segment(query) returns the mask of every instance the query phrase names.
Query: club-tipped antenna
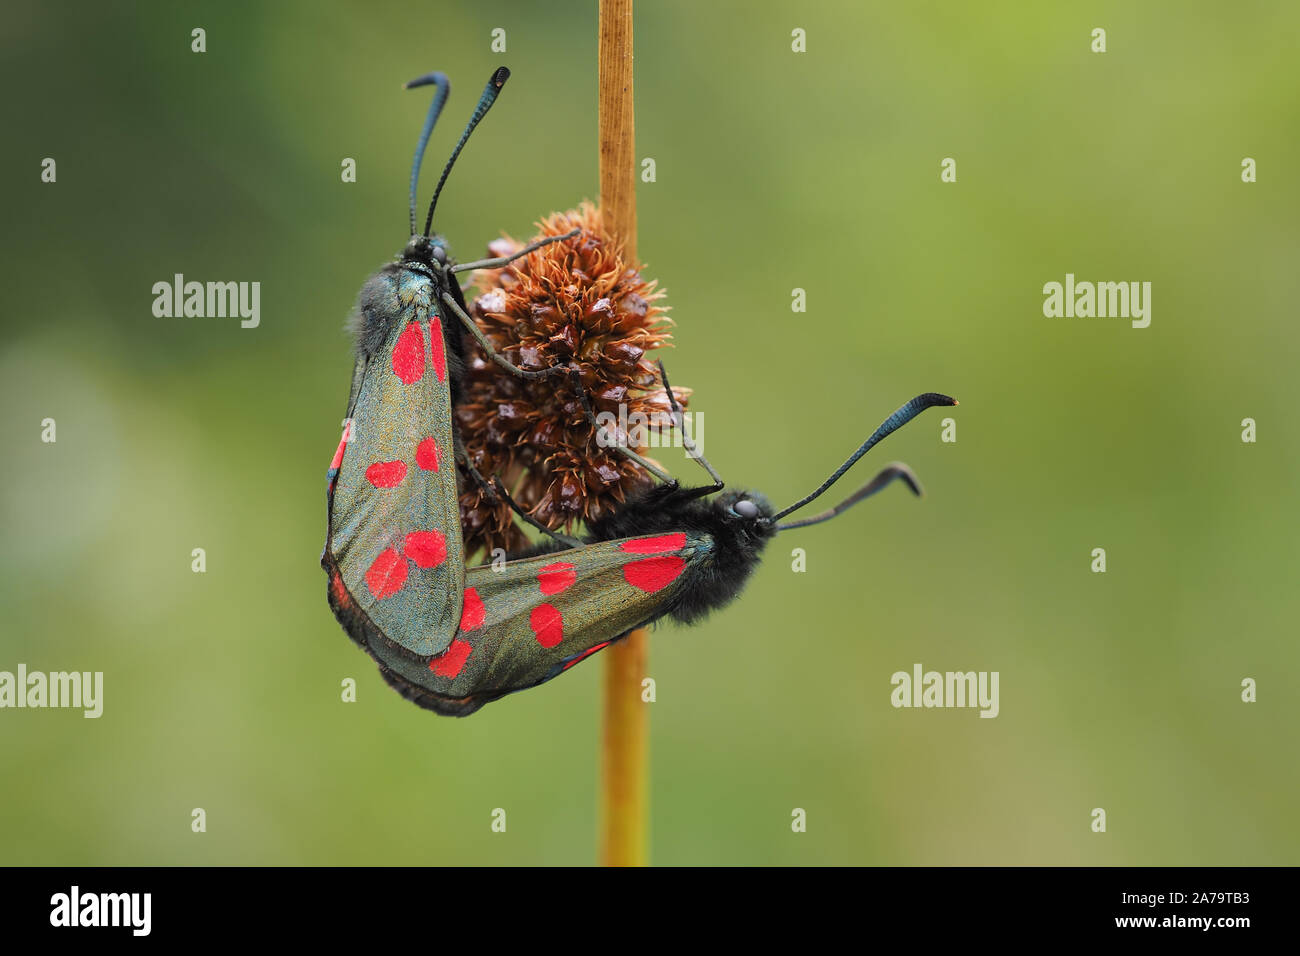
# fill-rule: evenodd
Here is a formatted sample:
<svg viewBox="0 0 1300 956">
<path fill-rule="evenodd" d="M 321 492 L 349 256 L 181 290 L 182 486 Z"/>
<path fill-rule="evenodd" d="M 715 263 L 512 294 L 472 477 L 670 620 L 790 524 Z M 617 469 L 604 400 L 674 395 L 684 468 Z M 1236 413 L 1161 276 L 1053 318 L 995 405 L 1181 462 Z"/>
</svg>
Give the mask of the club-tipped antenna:
<svg viewBox="0 0 1300 956">
<path fill-rule="evenodd" d="M 418 178 L 424 154 L 431 134 L 448 97 L 450 89 L 449 80 L 442 72 L 435 71 L 405 83 L 404 88 L 409 89 L 430 85 L 436 86 L 436 90 L 416 147 L 410 178 L 410 197 L 409 201 L 410 235 L 414 235 L 416 228 L 416 206 Z"/>
<path fill-rule="evenodd" d="M 505 67 L 500 67 L 491 76 L 469 121 L 443 171 L 435 189 L 429 208 L 423 233 L 425 237 L 429 236 L 434 213 L 440 193 L 456 160 L 474 129 L 490 109 L 511 72 Z"/>
<path fill-rule="evenodd" d="M 820 496 L 839 480 L 870 448 L 928 408 L 935 406 L 955 406 L 959 402 L 948 396 L 937 393 L 925 393 L 910 400 L 888 417 L 873 433 L 844 463 L 813 492 L 774 515 L 770 520 L 775 521 L 803 507 Z"/>
<path fill-rule="evenodd" d="M 785 531 L 817 524 L 827 521 L 845 511 L 857 503 L 879 492 L 896 480 L 902 480 L 916 496 L 921 497 L 923 492 L 918 480 L 909 467 L 901 462 L 894 462 L 887 466 L 870 481 L 851 496 L 831 509 L 817 515 L 776 526 L 776 531 Z"/>
</svg>

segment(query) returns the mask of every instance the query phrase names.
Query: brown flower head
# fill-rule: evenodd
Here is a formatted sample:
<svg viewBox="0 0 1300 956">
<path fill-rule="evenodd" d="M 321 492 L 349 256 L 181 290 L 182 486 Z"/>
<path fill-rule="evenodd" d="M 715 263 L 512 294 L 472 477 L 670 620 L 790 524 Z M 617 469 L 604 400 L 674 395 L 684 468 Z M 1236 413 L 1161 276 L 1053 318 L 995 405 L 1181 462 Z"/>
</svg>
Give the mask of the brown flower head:
<svg viewBox="0 0 1300 956">
<path fill-rule="evenodd" d="M 539 223 L 538 239 L 582 229 L 578 236 L 543 247 L 503 269 L 476 272 L 471 313 L 496 350 L 515 365 L 532 370 L 573 363 L 580 370 L 583 386 L 596 413 L 610 412 L 621 423 L 608 429 L 626 444 L 622 422 L 652 421 L 667 424 L 670 406 L 649 353 L 669 338 L 662 292 L 642 277 L 639 264 L 623 261 L 621 244 L 604 230 L 598 209 L 585 202 L 579 209 L 553 215 Z M 468 334 L 465 341 L 468 360 L 465 394 L 455 413 L 470 462 L 486 477 L 498 476 L 519 505 L 548 528 L 572 530 L 577 522 L 595 520 L 626 499 L 627 493 L 651 481 L 644 469 L 599 443 L 569 377 L 559 375 L 537 380 L 521 380 L 489 360 Z M 467 556 L 479 549 L 517 548 L 527 544 L 507 503 L 490 499 L 472 480 L 462 482 L 461 513 Z M 524 244 L 505 236 L 488 246 L 492 256 L 517 252 Z M 673 387 L 679 403 L 685 404 L 690 390 Z"/>
</svg>

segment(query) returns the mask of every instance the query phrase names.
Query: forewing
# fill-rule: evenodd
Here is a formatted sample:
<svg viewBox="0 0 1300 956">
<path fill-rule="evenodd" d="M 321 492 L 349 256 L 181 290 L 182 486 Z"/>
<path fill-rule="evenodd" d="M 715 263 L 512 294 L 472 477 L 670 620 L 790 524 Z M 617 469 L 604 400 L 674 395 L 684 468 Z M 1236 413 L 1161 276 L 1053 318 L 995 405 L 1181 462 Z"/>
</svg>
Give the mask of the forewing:
<svg viewBox="0 0 1300 956">
<path fill-rule="evenodd" d="M 382 663 L 404 681 L 434 695 L 434 700 L 409 685 L 403 692 L 418 702 L 447 713 L 468 713 L 492 699 L 548 681 L 631 630 L 656 617 L 673 600 L 690 566 L 706 558 L 713 544 L 710 537 L 675 533 L 601 542 L 505 563 L 498 571 L 487 564 L 468 570 L 461 625 L 446 651 L 422 665 L 399 654 L 377 653 Z"/>
<path fill-rule="evenodd" d="M 413 271 L 403 271 L 391 277 L 398 316 L 385 342 L 366 362 L 351 417 L 351 434 L 344 446 L 331 498 L 329 547 L 340 570 L 342 581 L 356 604 L 389 639 L 416 655 L 437 655 L 448 648 L 459 624 L 465 576 L 445 347 L 431 279 Z"/>
</svg>

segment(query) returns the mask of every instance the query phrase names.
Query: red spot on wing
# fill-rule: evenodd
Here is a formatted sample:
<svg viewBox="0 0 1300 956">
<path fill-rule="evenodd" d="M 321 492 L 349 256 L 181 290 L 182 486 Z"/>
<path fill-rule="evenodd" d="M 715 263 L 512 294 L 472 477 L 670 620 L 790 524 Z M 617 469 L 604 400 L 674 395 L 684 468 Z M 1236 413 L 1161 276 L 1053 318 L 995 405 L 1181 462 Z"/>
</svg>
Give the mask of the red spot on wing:
<svg viewBox="0 0 1300 956">
<path fill-rule="evenodd" d="M 677 556 L 661 556 L 643 559 L 626 565 L 623 570 L 625 581 L 646 593 L 654 593 L 669 585 L 678 578 L 685 568 L 685 560 Z"/>
<path fill-rule="evenodd" d="M 563 665 L 562 670 L 566 670 L 580 662 L 595 653 L 608 646 L 612 642 L 606 641 L 594 646 Z"/>
<path fill-rule="evenodd" d="M 405 539 L 405 553 L 419 568 L 431 568 L 442 564 L 446 558 L 446 540 L 441 532 L 434 530 L 427 531 L 415 531 L 408 533 Z"/>
<path fill-rule="evenodd" d="M 395 346 L 392 358 L 392 368 L 397 377 L 405 384 L 413 384 L 423 376 L 425 367 L 424 356 L 424 343 L 418 322 L 412 320 L 401 333 Z"/>
<path fill-rule="evenodd" d="M 445 348 L 441 325 L 439 317 L 435 314 L 431 317 L 430 326 L 431 353 L 434 370 L 438 381 L 442 382 L 446 380 L 446 367 Z"/>
<path fill-rule="evenodd" d="M 331 469 L 340 469 L 347 443 L 346 433 L 340 442 L 329 467 Z"/>
<path fill-rule="evenodd" d="M 561 593 L 576 582 L 575 564 L 560 562 L 541 568 L 537 576 L 540 590 L 543 594 L 548 596 Z"/>
<path fill-rule="evenodd" d="M 429 669 L 435 674 L 444 678 L 453 679 L 461 672 L 473 648 L 471 644 L 458 638 L 453 640 L 447 649 L 440 655 L 432 659 L 429 664 Z"/>
<path fill-rule="evenodd" d="M 462 616 L 460 627 L 461 631 L 474 631 L 483 625 L 486 615 L 486 609 L 475 587 L 467 587 L 464 592 Z"/>
<path fill-rule="evenodd" d="M 336 571 L 331 574 L 330 580 L 331 590 L 336 603 L 341 607 L 348 607 L 352 602 L 340 575 Z"/>
<path fill-rule="evenodd" d="M 365 474 L 368 481 L 376 488 L 391 488 L 397 486 L 405 477 L 407 470 L 406 464 L 400 460 L 373 463 L 367 469 Z"/>
<path fill-rule="evenodd" d="M 678 550 L 684 547 L 686 539 L 685 533 L 675 533 L 662 536 L 632 539 L 623 542 L 620 547 L 625 552 L 629 553 L 650 554 Z"/>
<path fill-rule="evenodd" d="M 552 648 L 561 643 L 563 636 L 563 624 L 561 612 L 551 604 L 544 603 L 533 609 L 530 615 L 530 626 L 539 644 L 545 648 Z"/>
<path fill-rule="evenodd" d="M 407 562 L 395 549 L 387 548 L 379 554 L 365 575 L 367 585 L 373 596 L 378 600 L 382 600 L 400 591 L 406 581 L 409 570 Z"/>
<path fill-rule="evenodd" d="M 439 457 L 437 441 L 432 437 L 427 437 L 417 444 L 416 455 L 416 463 L 424 471 L 439 471 Z"/>
</svg>

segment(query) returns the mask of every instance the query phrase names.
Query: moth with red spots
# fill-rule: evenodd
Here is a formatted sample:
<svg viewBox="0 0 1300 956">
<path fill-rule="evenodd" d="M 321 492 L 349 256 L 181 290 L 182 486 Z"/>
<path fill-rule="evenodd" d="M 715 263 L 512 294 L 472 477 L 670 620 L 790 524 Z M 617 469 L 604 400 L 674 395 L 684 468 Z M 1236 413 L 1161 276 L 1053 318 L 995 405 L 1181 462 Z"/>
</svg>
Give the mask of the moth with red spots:
<svg viewBox="0 0 1300 956">
<path fill-rule="evenodd" d="M 945 395 L 924 393 L 898 409 L 814 492 L 777 514 L 758 493 L 725 491 L 723 483 L 686 437 L 672 388 L 663 382 L 684 445 L 714 480 L 711 485 L 687 489 L 629 449 L 613 446 L 664 481 L 593 524 L 583 541 L 552 535 L 553 541 L 498 566 L 465 567 L 454 461 L 481 482 L 459 450 L 451 413 L 465 365 L 459 335 L 450 334 L 448 316 L 463 324 L 501 369 L 513 375 L 539 376 L 566 369 L 526 372 L 496 355 L 465 310 L 455 272 L 505 265 L 510 258 L 450 267 L 442 238 L 429 235 L 433 204 L 422 235 L 415 234 L 414 193 L 420 158 L 447 91 L 445 78 L 433 73 L 423 81 L 439 87 L 420 141 L 412 178 L 412 238 L 400 260 L 378 272 L 359 296 L 358 351 L 344 436 L 328 472 L 328 532 L 322 563 L 329 577 L 328 601 L 347 633 L 375 659 L 384 678 L 408 699 L 444 715 L 466 716 L 493 700 L 551 679 L 632 631 L 667 615 L 688 624 L 735 599 L 752 573 L 766 544 L 778 531 L 825 521 L 899 478 L 920 494 L 914 477 L 904 465 L 890 465 L 846 501 L 821 515 L 782 525 L 780 519 L 819 497 L 876 443 L 930 406 L 957 404 Z M 434 204 L 453 162 L 504 81 L 505 70 L 495 73 L 435 190 Z M 578 380 L 574 383 L 593 427 L 603 436 Z"/>
<path fill-rule="evenodd" d="M 464 716 L 505 695 L 544 683 L 629 633 L 666 616 L 691 624 L 737 597 L 758 563 L 764 546 L 779 531 L 824 522 L 900 478 L 918 495 L 918 482 L 904 464 L 892 463 L 847 500 L 819 515 L 785 524 L 778 521 L 821 495 L 876 443 L 930 406 L 957 404 L 947 396 L 927 392 L 900 407 L 818 490 L 776 514 L 760 493 L 726 490 L 704 458 L 695 456 L 715 480 L 711 485 L 686 489 L 670 478 L 594 524 L 585 540 L 548 543 L 497 568 L 482 566 L 467 570 L 460 626 L 444 654 L 430 656 L 412 655 L 367 621 L 361 621 L 365 642 L 386 680 L 408 699 L 444 715 Z"/>
<path fill-rule="evenodd" d="M 416 230 L 415 205 L 418 175 L 426 145 L 449 92 L 447 77 L 435 72 L 409 83 L 408 87 L 434 85 L 436 92 L 417 145 L 410 184 L 410 240 L 400 257 L 370 278 L 359 294 L 356 314 L 357 352 L 343 435 L 327 474 L 329 523 L 322 563 L 329 576 L 329 601 L 340 621 L 355 640 L 368 647 L 374 633 L 402 652 L 427 657 L 446 653 L 461 622 L 465 572 L 457 489 L 458 444 L 451 416 L 464 363 L 462 327 L 479 339 L 489 357 L 513 375 L 540 378 L 562 369 L 527 371 L 496 354 L 470 317 L 455 274 L 475 269 L 500 267 L 543 245 L 571 237 L 572 233 L 539 241 L 512 256 L 453 265 L 443 238 L 430 230 L 440 190 L 473 130 L 490 108 L 510 73 L 503 67 L 492 75 L 436 186 L 422 234 Z"/>
</svg>

